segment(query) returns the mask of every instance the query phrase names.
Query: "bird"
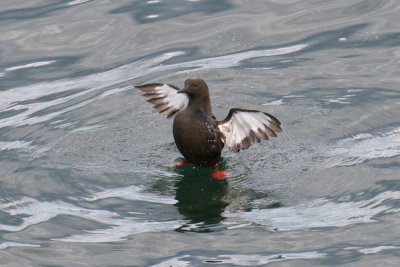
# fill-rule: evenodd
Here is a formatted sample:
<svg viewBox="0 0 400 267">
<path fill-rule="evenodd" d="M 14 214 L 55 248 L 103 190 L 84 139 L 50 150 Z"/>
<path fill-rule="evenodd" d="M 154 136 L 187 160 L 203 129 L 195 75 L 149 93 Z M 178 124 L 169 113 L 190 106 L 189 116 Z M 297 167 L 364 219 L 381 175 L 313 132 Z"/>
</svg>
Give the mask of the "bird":
<svg viewBox="0 0 400 267">
<path fill-rule="evenodd" d="M 195 165 L 208 168 L 215 166 L 219 163 L 221 157 L 221 153 L 225 144 L 231 151 L 238 152 L 241 150 L 247 149 L 254 144 L 263 140 L 267 140 L 271 137 L 276 137 L 278 132 L 282 132 L 281 122 L 271 114 L 256 110 L 236 108 L 232 108 L 225 119 L 221 121 L 217 120 L 212 111 L 209 89 L 207 83 L 202 79 L 186 79 L 183 88 L 164 83 L 153 83 L 133 86 L 143 92 L 142 94 L 147 102 L 151 103 L 153 108 L 157 110 L 168 118 L 173 119 L 173 135 L 177 148 L 187 161 Z"/>
</svg>

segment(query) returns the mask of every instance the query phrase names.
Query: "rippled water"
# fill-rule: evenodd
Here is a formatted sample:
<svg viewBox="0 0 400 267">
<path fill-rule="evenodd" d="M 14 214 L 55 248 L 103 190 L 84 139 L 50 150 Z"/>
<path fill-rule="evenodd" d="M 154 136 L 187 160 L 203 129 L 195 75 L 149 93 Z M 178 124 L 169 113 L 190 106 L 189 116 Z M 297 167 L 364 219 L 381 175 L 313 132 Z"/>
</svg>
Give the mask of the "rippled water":
<svg viewBox="0 0 400 267">
<path fill-rule="evenodd" d="M 37 0 L 33 1 L 3 1 L 0 7 L 0 265 L 15 266 L 212 266 L 260 266 L 270 264 L 290 266 L 340 265 L 363 266 L 398 266 L 400 250 L 400 176 L 400 67 L 399 3 L 395 1 L 264 1 L 158 0 L 152 1 Z M 164 82 L 181 86 L 187 77 L 198 77 L 206 80 L 210 87 L 214 112 L 222 120 L 232 107 L 262 110 L 273 114 L 281 120 L 284 131 L 278 138 L 257 145 L 238 154 L 223 150 L 223 168 L 234 175 L 222 182 L 211 179 L 209 171 L 190 165 L 173 169 L 171 165 L 181 158 L 172 138 L 171 121 L 160 116 L 145 103 L 133 84 Z"/>
</svg>

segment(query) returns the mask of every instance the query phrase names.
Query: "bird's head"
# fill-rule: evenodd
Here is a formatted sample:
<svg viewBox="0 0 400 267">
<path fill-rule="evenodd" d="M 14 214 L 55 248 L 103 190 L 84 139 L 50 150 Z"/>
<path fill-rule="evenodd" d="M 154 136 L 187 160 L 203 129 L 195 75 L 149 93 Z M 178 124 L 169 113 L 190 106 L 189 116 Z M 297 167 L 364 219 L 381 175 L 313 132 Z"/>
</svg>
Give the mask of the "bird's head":
<svg viewBox="0 0 400 267">
<path fill-rule="evenodd" d="M 184 88 L 179 90 L 178 93 L 185 93 L 195 98 L 198 97 L 208 96 L 209 94 L 209 90 L 207 85 L 204 80 L 200 79 L 186 79 L 184 84 Z"/>
</svg>

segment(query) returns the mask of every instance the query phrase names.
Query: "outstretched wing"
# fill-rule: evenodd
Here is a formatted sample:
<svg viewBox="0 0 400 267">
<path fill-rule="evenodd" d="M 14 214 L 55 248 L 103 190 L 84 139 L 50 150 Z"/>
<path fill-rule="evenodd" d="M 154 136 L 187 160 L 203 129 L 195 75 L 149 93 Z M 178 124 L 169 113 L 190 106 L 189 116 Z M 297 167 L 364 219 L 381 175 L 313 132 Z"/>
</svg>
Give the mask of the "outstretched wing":
<svg viewBox="0 0 400 267">
<path fill-rule="evenodd" d="M 145 97 L 146 101 L 151 103 L 154 105 L 152 107 L 158 110 L 162 115 L 166 115 L 168 119 L 169 118 L 173 117 L 177 112 L 186 108 L 190 99 L 186 93 L 178 93 L 179 88 L 168 84 L 158 83 L 149 84 L 134 86 L 142 91 L 143 91 L 143 96 Z"/>
<path fill-rule="evenodd" d="M 256 142 L 260 142 L 262 140 L 267 140 L 271 137 L 277 137 L 276 132 L 282 132 L 280 121 L 270 114 L 255 110 L 233 109 L 230 110 L 228 116 L 222 121 L 218 121 L 218 129 L 223 135 L 222 139 L 231 151 L 237 152 L 248 148 Z"/>
</svg>

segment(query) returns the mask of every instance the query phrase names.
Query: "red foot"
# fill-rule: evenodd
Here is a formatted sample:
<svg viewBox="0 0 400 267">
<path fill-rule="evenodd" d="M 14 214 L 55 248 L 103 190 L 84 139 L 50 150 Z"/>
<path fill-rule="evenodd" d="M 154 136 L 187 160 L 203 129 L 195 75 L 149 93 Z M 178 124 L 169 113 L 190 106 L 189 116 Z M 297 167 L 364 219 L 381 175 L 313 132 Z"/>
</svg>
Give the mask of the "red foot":
<svg viewBox="0 0 400 267">
<path fill-rule="evenodd" d="M 224 180 L 225 176 L 226 177 L 232 176 L 230 175 L 232 174 L 225 171 L 217 171 L 211 174 L 211 176 L 215 179 L 220 180 Z"/>
<path fill-rule="evenodd" d="M 189 161 L 187 160 L 183 160 L 178 162 L 177 162 L 172 165 L 172 167 L 177 167 L 185 165 L 189 163 Z"/>
</svg>

